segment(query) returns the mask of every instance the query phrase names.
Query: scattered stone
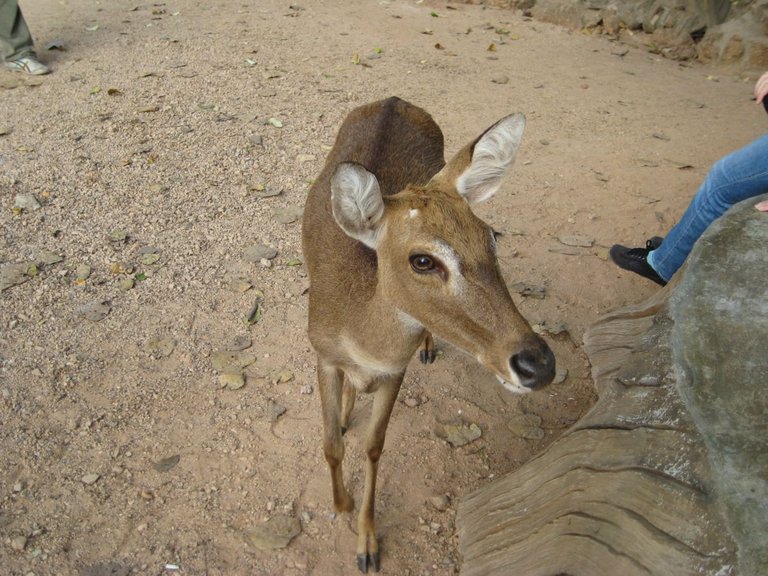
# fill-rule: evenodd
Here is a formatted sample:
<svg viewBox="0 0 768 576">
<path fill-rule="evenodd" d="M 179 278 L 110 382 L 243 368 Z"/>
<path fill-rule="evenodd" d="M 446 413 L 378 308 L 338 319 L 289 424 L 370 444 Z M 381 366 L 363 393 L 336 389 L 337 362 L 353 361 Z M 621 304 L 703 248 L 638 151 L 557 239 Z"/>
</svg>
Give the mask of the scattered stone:
<svg viewBox="0 0 768 576">
<path fill-rule="evenodd" d="M 0 125 L 0 136 L 5 136 L 10 134 L 14 131 L 12 126 L 6 126 Z"/>
<path fill-rule="evenodd" d="M 509 77 L 505 75 L 500 75 L 502 76 L 497 76 L 491 79 L 491 82 L 497 84 L 501 85 L 508 84 L 509 82 Z"/>
<path fill-rule="evenodd" d="M 250 142 L 250 143 L 254 145 L 255 146 L 263 146 L 263 139 L 262 135 L 258 134 L 252 134 L 248 137 Z"/>
<path fill-rule="evenodd" d="M 10 546 L 12 550 L 20 552 L 26 548 L 27 542 L 27 537 L 22 535 L 18 535 L 10 538 Z"/>
<path fill-rule="evenodd" d="M 560 247 L 555 246 L 548 249 L 549 252 L 554 253 L 571 256 L 577 256 L 583 254 L 580 250 L 576 248 L 564 246 Z"/>
<path fill-rule="evenodd" d="M 296 159 L 297 163 L 302 164 L 309 162 L 312 162 L 316 160 L 316 156 L 315 155 L 307 154 L 299 154 Z"/>
<path fill-rule="evenodd" d="M 29 193 L 27 194 L 19 194 L 15 196 L 14 209 L 22 211 L 35 211 L 41 208 L 41 204 L 33 194 Z"/>
<path fill-rule="evenodd" d="M 647 167 L 654 168 L 659 166 L 659 162 L 649 159 L 640 158 L 636 158 L 632 160 L 636 164 L 641 167 Z"/>
<path fill-rule="evenodd" d="M 113 262 L 110 266 L 110 273 L 114 275 L 126 274 L 130 274 L 134 272 L 135 268 L 133 265 L 125 262 L 120 261 L 118 262 Z"/>
<path fill-rule="evenodd" d="M 0 267 L 0 291 L 22 284 L 26 282 L 33 277 L 37 275 L 37 269 L 35 265 L 26 263 L 27 264 L 10 264 Z"/>
<path fill-rule="evenodd" d="M 450 499 L 446 494 L 443 494 L 430 497 L 428 501 L 431 506 L 437 510 L 443 512 L 447 510 L 450 506 Z"/>
<path fill-rule="evenodd" d="M 168 337 L 153 337 L 145 344 L 145 351 L 154 359 L 158 359 L 168 357 L 174 351 L 176 344 L 175 339 Z"/>
<path fill-rule="evenodd" d="M 236 350 L 232 351 L 216 351 L 211 356 L 211 364 L 213 369 L 218 372 L 237 372 L 252 364 L 256 361 L 256 355 L 254 352 L 245 350 Z"/>
<path fill-rule="evenodd" d="M 270 422 L 275 422 L 285 413 L 287 409 L 283 406 L 270 399 L 267 406 L 266 413 L 267 417 Z"/>
<path fill-rule="evenodd" d="M 76 281 L 83 282 L 89 278 L 91 274 L 92 270 L 90 266 L 86 264 L 82 263 L 78 264 L 75 270 L 75 275 Z"/>
<path fill-rule="evenodd" d="M 300 394 L 305 395 L 309 395 L 313 394 L 313 386 L 308 384 L 303 386 L 300 389 Z"/>
<path fill-rule="evenodd" d="M 555 384 L 559 384 L 563 382 L 567 379 L 568 375 L 568 370 L 564 368 L 557 368 L 555 377 L 552 383 Z"/>
<path fill-rule="evenodd" d="M 180 460 L 180 454 L 176 454 L 169 457 L 164 458 L 153 464 L 153 469 L 159 472 L 164 473 L 169 471 L 173 468 L 178 464 Z"/>
<path fill-rule="evenodd" d="M 411 397 L 409 396 L 405 398 L 404 403 L 407 407 L 413 408 L 418 407 L 421 403 L 419 399 L 417 398 Z"/>
<path fill-rule="evenodd" d="M 287 370 L 283 370 L 277 374 L 273 380 L 274 384 L 281 384 L 289 382 L 294 379 L 294 375 L 291 371 Z"/>
<path fill-rule="evenodd" d="M 587 237 L 583 235 L 565 235 L 557 238 L 561 243 L 568 246 L 581 247 L 592 247 L 594 244 L 594 239 Z"/>
<path fill-rule="evenodd" d="M 0 79 L 0 88 L 7 89 L 7 90 L 14 89 L 24 84 L 24 80 L 18 74 L 13 76 L 8 76 L 4 78 Z"/>
<path fill-rule="evenodd" d="M 134 288 L 135 284 L 135 280 L 132 278 L 124 278 L 119 281 L 118 285 L 118 289 L 123 292 L 129 291 Z"/>
<path fill-rule="evenodd" d="M 244 260 L 251 262 L 259 262 L 263 259 L 272 260 L 278 255 L 277 249 L 263 244 L 256 244 L 245 249 L 244 256 Z"/>
<path fill-rule="evenodd" d="M 21 482 L 15 482 L 12 489 L 14 493 L 20 493 L 24 488 L 24 484 Z"/>
<path fill-rule="evenodd" d="M 156 253 L 146 253 L 141 255 L 139 259 L 141 264 L 146 265 L 150 265 L 154 264 L 158 262 L 160 258 L 160 254 Z"/>
<path fill-rule="evenodd" d="M 290 224 L 300 219 L 303 214 L 303 206 L 291 206 L 293 207 L 280 208 L 274 209 L 274 215 L 277 221 L 282 224 Z"/>
<path fill-rule="evenodd" d="M 77 309 L 77 313 L 89 320 L 95 322 L 101 321 L 103 319 L 110 313 L 112 305 L 110 301 L 106 300 L 97 300 L 81 306 Z"/>
<path fill-rule="evenodd" d="M 45 249 L 41 249 L 38 256 L 38 262 L 44 265 L 52 265 L 61 262 L 64 258 L 64 257 L 49 250 Z"/>
<path fill-rule="evenodd" d="M 123 230 L 115 230 L 109 234 L 109 241 L 118 244 L 123 244 L 127 242 L 128 238 L 128 234 Z"/>
<path fill-rule="evenodd" d="M 252 343 L 251 335 L 247 334 L 243 334 L 235 337 L 232 341 L 230 348 L 233 351 L 241 351 L 251 347 Z"/>
<path fill-rule="evenodd" d="M 259 184 L 248 188 L 250 189 L 248 190 L 254 192 L 257 197 L 262 198 L 269 198 L 278 196 L 282 194 L 283 190 L 279 189 L 275 189 Z"/>
<path fill-rule="evenodd" d="M 545 322 L 543 322 L 532 325 L 532 329 L 538 334 L 547 334 L 553 336 L 568 335 L 569 333 L 567 326 L 563 323 L 556 323 L 551 326 Z"/>
<path fill-rule="evenodd" d="M 605 247 L 599 247 L 592 253 L 599 258 L 604 261 L 608 261 L 609 259 L 609 248 Z"/>
<path fill-rule="evenodd" d="M 260 302 L 261 301 L 257 300 L 246 315 L 244 319 L 245 323 L 250 326 L 257 323 L 261 318 L 261 313 Z"/>
<path fill-rule="evenodd" d="M 269 260 L 265 258 L 262 258 L 259 262 L 260 265 L 265 268 L 271 268 L 272 266 L 272 262 Z"/>
<path fill-rule="evenodd" d="M 523 282 L 519 282 L 510 286 L 511 289 L 522 296 L 540 299 L 545 298 L 546 292 L 545 288 L 542 286 L 538 286 Z"/>
<path fill-rule="evenodd" d="M 81 478 L 81 482 L 86 485 L 92 485 L 96 483 L 100 478 L 100 474 L 86 474 Z"/>
<path fill-rule="evenodd" d="M 255 527 L 245 531 L 243 534 L 247 543 L 260 550 L 268 550 L 281 549 L 287 547 L 292 540 L 301 533 L 302 529 L 299 519 L 294 517 L 283 515 L 275 515 L 265 522 Z"/>
<path fill-rule="evenodd" d="M 540 439 L 544 437 L 544 432 L 540 426 L 542 419 L 538 415 L 532 414 L 518 414 L 511 417 L 507 422 L 507 426 L 512 433 L 517 436 L 526 439 Z"/>
<path fill-rule="evenodd" d="M 436 435 L 449 443 L 455 447 L 463 446 L 472 442 L 478 439 L 482 436 L 482 431 L 475 423 L 468 424 L 461 424 L 452 424 L 438 425 L 435 430 Z"/>
<path fill-rule="evenodd" d="M 228 286 L 231 291 L 239 293 L 244 293 L 253 288 L 251 281 L 244 278 L 235 278 L 230 281 Z"/>
<path fill-rule="evenodd" d="M 224 372 L 219 377 L 220 387 L 232 390 L 237 390 L 243 388 L 245 384 L 245 378 L 243 374 L 238 372 Z"/>
</svg>

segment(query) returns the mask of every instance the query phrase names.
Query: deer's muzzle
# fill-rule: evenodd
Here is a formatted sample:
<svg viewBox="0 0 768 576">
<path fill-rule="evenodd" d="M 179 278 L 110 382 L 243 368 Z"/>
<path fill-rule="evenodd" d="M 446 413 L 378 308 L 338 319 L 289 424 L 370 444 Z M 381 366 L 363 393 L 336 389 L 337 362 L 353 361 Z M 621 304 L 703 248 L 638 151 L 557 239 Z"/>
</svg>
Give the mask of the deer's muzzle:
<svg viewBox="0 0 768 576">
<path fill-rule="evenodd" d="M 537 336 L 524 341 L 519 351 L 510 357 L 509 362 L 512 371 L 517 377 L 521 386 L 532 389 L 551 383 L 555 375 L 555 356 L 545 341 Z"/>
</svg>

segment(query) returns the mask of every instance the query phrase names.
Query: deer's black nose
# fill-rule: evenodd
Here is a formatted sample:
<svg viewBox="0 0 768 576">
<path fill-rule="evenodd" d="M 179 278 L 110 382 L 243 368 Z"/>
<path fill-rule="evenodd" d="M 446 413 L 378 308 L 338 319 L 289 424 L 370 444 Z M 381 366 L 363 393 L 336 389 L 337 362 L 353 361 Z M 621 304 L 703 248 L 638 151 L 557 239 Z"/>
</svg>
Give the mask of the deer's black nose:
<svg viewBox="0 0 768 576">
<path fill-rule="evenodd" d="M 548 345 L 542 339 L 537 337 L 524 343 L 520 351 L 513 355 L 510 359 L 510 366 L 519 378 L 522 385 L 528 388 L 536 388 L 550 383 L 555 377 L 555 357 Z"/>
</svg>

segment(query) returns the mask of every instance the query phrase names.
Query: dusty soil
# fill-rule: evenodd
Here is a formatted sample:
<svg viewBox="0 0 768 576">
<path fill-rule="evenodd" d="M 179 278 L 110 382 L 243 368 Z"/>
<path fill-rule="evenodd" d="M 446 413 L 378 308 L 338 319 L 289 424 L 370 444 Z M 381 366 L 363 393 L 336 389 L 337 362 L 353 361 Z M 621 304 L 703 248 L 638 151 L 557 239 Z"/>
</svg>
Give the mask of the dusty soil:
<svg viewBox="0 0 768 576">
<path fill-rule="evenodd" d="M 301 205 L 346 113 L 359 104 L 396 94 L 426 108 L 443 128 L 449 155 L 501 116 L 520 110 L 528 116 L 528 129 L 516 165 L 498 197 L 477 211 L 501 232 L 500 260 L 510 286 L 520 281 L 545 289 L 544 298 L 514 296 L 530 323 L 567 329 L 549 338 L 566 381 L 525 397 L 510 396 L 474 361 L 441 342 L 442 356 L 429 368 L 413 363 L 394 413 L 381 466 L 377 514 L 384 573 L 396 575 L 456 574 L 460 565 L 454 524 L 456 504 L 464 495 L 515 469 L 546 446 L 590 407 L 595 395 L 581 344 L 584 329 L 603 312 L 649 297 L 656 286 L 620 271 L 606 260 L 608 246 L 617 241 L 633 244 L 666 231 L 681 213 L 712 161 L 762 132 L 765 118 L 750 99 L 753 80 L 661 59 L 645 51 L 521 18 L 516 12 L 414 1 L 308 2 L 299 7 L 275 0 L 159 3 L 31 0 L 22 4 L 51 76 L 31 80 L 0 71 L 0 264 L 24 264 L 28 281 L 0 292 L 0 570 L 4 574 L 239 574 L 354 575 L 354 521 L 332 515 L 330 483 L 320 446 L 319 398 L 314 383 L 314 357 L 305 334 L 308 281 L 301 265 L 300 222 L 282 223 Z M 371 398 L 361 397 L 347 439 L 346 475 L 359 501 L 363 478 L 362 437 Z M 298 518 L 302 531 L 284 549 L 260 550 L 255 530 L 268 518 Z M 245 386 L 222 386 L 216 352 L 243 348 Z M 477 424 L 483 437 L 455 448 L 438 435 L 441 423 Z M 268 244 L 279 252 L 272 261 L 247 261 L 250 246 Z M 17 197 L 32 194 L 41 208 L 17 208 Z M 519 426 L 520 413 L 540 416 L 541 425 Z M 66 50 L 45 50 L 56 39 Z"/>
</svg>

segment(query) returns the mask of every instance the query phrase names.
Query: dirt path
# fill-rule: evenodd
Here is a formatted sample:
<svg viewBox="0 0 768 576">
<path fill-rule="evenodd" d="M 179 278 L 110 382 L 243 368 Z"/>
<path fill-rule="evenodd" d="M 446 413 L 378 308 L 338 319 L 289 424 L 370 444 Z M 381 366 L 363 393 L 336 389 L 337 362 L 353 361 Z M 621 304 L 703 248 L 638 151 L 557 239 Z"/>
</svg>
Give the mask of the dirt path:
<svg viewBox="0 0 768 576">
<path fill-rule="evenodd" d="M 501 264 L 510 284 L 524 282 L 545 289 L 545 298 L 515 297 L 530 323 L 567 329 L 550 339 L 567 380 L 527 398 L 512 397 L 470 359 L 442 344 L 443 356 L 429 369 L 414 363 L 393 416 L 380 473 L 378 520 L 386 575 L 456 574 L 460 563 L 453 526 L 455 501 L 493 478 L 518 467 L 576 420 L 594 401 L 588 365 L 581 348 L 582 331 L 601 313 L 648 296 L 656 286 L 623 273 L 606 261 L 607 249 L 615 240 L 634 244 L 666 231 L 683 210 L 711 162 L 764 130 L 764 118 L 750 99 L 752 83 L 694 65 L 681 65 L 637 50 L 483 7 L 407 1 L 307 2 L 300 8 L 274 0 L 159 3 L 28 0 L 22 6 L 40 47 L 60 39 L 67 51 L 40 51 L 55 73 L 27 84 L 22 77 L 0 71 L 0 264 L 41 263 L 34 278 L 0 293 L 0 569 L 5 574 L 270 574 L 332 576 L 354 573 L 354 534 L 347 519 L 331 515 L 330 483 L 320 448 L 319 398 L 314 388 L 314 358 L 305 334 L 307 280 L 300 264 L 300 224 L 289 221 L 321 166 L 343 116 L 356 105 L 394 94 L 425 107 L 443 128 L 449 154 L 503 115 L 520 110 L 528 116 L 528 130 L 512 175 L 496 198 L 478 212 L 502 233 Z M 303 531 L 285 549 L 262 551 L 255 546 L 255 530 L 265 519 L 298 517 Z M 346 473 L 358 498 L 363 481 L 362 432 L 371 399 L 361 397 L 349 435 Z M 246 386 L 225 390 L 213 366 L 220 351 L 244 347 Z M 439 437 L 440 424 L 460 420 L 480 426 L 483 438 L 456 449 Z M 249 246 L 267 244 L 279 252 L 268 264 L 247 261 Z M 42 208 L 14 209 L 17 194 L 37 198 Z M 104 303 L 105 318 L 89 321 L 82 306 Z M 260 300 L 260 319 L 251 326 L 242 320 Z M 520 426 L 520 413 L 541 417 L 540 426 Z"/>
</svg>

